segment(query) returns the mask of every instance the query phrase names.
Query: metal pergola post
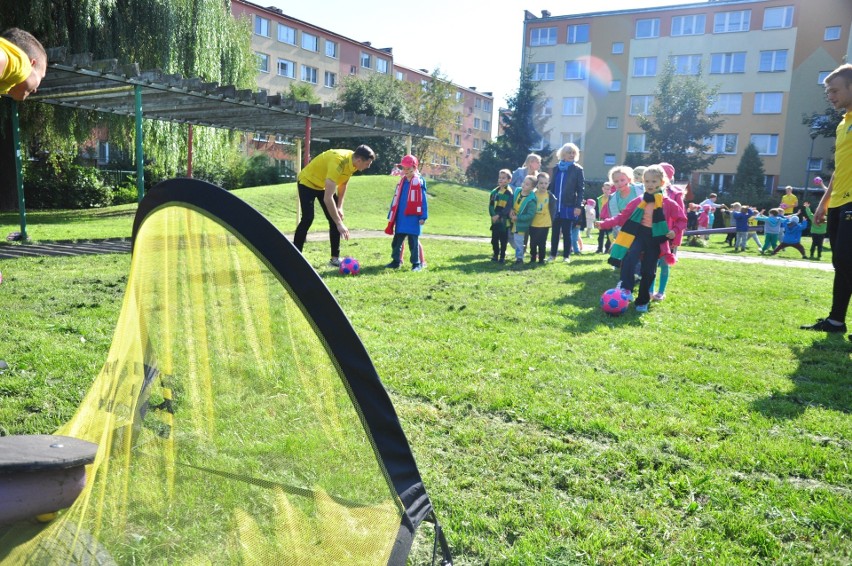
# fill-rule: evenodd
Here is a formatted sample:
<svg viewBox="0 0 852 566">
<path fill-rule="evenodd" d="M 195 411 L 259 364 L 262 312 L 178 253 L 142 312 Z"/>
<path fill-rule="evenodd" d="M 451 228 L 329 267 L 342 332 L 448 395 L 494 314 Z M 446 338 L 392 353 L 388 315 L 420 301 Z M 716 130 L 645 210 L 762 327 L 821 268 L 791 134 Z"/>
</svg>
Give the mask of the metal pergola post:
<svg viewBox="0 0 852 566">
<path fill-rule="evenodd" d="M 141 202 L 144 197 L 145 192 L 144 185 L 144 166 L 143 143 L 142 116 L 142 89 L 141 85 L 135 85 L 134 89 L 135 93 L 135 138 L 137 176 L 137 187 L 138 201 Z"/>
<path fill-rule="evenodd" d="M 20 241 L 25 243 L 28 239 L 26 228 L 26 212 L 23 182 L 22 165 L 20 141 L 20 127 L 17 101 L 10 99 L 11 105 L 13 146 L 15 157 L 16 181 L 19 205 L 20 225 Z"/>
</svg>

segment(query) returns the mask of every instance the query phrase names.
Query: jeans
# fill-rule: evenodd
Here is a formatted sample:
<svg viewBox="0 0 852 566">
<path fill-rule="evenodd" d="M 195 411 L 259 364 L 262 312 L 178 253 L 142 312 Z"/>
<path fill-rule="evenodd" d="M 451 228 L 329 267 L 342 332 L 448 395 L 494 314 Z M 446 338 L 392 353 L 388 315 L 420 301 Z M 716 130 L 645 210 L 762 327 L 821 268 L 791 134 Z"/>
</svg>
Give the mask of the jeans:
<svg viewBox="0 0 852 566">
<path fill-rule="evenodd" d="M 515 256 L 516 260 L 523 260 L 525 252 L 525 240 L 526 234 L 523 232 L 516 232 L 512 234 L 514 240 Z"/>
<path fill-rule="evenodd" d="M 407 239 L 410 252 L 410 258 L 412 266 L 413 267 L 420 265 L 419 245 L 419 236 L 414 234 L 407 234 L 395 233 L 392 242 L 392 261 L 396 264 L 402 264 L 402 257 L 401 259 L 403 242 Z"/>
</svg>

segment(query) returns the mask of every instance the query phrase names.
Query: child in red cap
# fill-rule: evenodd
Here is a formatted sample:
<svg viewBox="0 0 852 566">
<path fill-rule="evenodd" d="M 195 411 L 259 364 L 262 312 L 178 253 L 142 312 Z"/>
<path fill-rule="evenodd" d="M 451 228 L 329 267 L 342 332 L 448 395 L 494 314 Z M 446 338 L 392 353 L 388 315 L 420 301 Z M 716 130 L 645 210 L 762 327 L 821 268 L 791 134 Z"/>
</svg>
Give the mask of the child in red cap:
<svg viewBox="0 0 852 566">
<path fill-rule="evenodd" d="M 416 157 L 412 155 L 405 155 L 398 165 L 403 172 L 395 191 L 388 216 L 388 224 L 384 232 L 393 235 L 391 262 L 384 267 L 395 269 L 401 266 L 403 244 L 407 238 L 410 251 L 410 257 L 413 271 L 421 271 L 423 267 L 422 255 L 419 240 L 423 225 L 428 217 L 426 197 L 426 184 L 418 170 L 419 163 Z"/>
</svg>

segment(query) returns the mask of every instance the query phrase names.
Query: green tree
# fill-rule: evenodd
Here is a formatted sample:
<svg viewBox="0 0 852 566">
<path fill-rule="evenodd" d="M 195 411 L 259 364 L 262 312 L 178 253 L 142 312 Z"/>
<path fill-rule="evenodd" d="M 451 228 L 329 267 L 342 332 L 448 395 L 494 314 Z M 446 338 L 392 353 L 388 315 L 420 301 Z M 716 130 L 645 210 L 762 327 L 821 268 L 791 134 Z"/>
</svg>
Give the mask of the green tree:
<svg viewBox="0 0 852 566">
<path fill-rule="evenodd" d="M 546 128 L 546 117 L 541 110 L 544 103 L 544 97 L 537 82 L 532 80 L 532 71 L 528 68 L 521 72 L 519 87 L 513 96 L 507 99 L 508 111 L 500 115 L 503 132 L 494 142 L 488 143 L 477 158 L 470 165 L 467 172 L 470 182 L 477 186 L 487 187 L 495 184 L 498 170 L 504 168 L 512 170 L 522 165 L 533 148 L 538 148 L 543 140 L 549 140 L 549 132 Z M 534 150 L 541 156 L 543 164 L 547 164 L 553 152 L 546 141 L 543 148 Z"/>
<path fill-rule="evenodd" d="M 408 114 L 412 123 L 433 129 L 433 138 L 415 138 L 412 145 L 412 152 L 421 159 L 439 163 L 445 157 L 450 164 L 457 149 L 451 142 L 451 126 L 456 123 L 455 101 L 454 96 L 456 91 L 448 77 L 442 74 L 438 67 L 431 74 L 431 80 L 423 85 L 410 82 L 399 82 L 408 105 Z"/>
<path fill-rule="evenodd" d="M 389 75 L 372 74 L 368 78 L 348 77 L 342 81 L 340 91 L 337 98 L 336 105 L 346 111 L 366 114 L 410 123 L 409 107 L 398 81 Z M 371 168 L 366 171 L 367 174 L 387 174 L 405 153 L 406 148 L 404 139 L 399 137 L 367 137 L 353 141 L 351 149 L 360 144 L 367 144 L 377 153 L 377 157 Z M 328 144 L 312 144 L 312 152 L 319 153 L 328 148 Z"/>
<path fill-rule="evenodd" d="M 723 199 L 726 204 L 738 202 L 762 209 L 772 205 L 774 198 L 765 191 L 765 172 L 762 160 L 757 149 L 754 144 L 750 143 L 744 151 L 736 170 L 735 176 L 730 189 L 724 193 Z"/>
<path fill-rule="evenodd" d="M 668 61 L 661 74 L 654 95 L 654 101 L 649 115 L 638 115 L 638 123 L 646 135 L 646 151 L 643 164 L 667 162 L 673 165 L 679 178 L 684 178 L 693 172 L 702 170 L 716 161 L 718 155 L 705 153 L 709 148 L 704 141 L 724 123 L 716 113 L 706 113 L 717 89 L 709 88 L 701 75 L 677 75 L 673 65 Z"/>
</svg>

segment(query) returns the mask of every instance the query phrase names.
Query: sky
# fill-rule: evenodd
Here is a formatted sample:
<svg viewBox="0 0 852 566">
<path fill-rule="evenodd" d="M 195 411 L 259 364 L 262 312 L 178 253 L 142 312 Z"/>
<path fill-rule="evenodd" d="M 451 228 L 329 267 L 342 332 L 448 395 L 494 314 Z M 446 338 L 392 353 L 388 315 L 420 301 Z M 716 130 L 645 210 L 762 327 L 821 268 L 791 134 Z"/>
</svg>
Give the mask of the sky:
<svg viewBox="0 0 852 566">
<path fill-rule="evenodd" d="M 395 63 L 412 69 L 427 69 L 430 73 L 436 68 L 453 83 L 493 94 L 496 108 L 506 107 L 506 99 L 516 92 L 520 73 L 524 9 L 540 17 L 542 10 L 549 10 L 553 16 L 625 9 L 632 9 L 690 3 L 690 0 L 595 0 L 591 2 L 566 2 L 526 0 L 500 0 L 493 2 L 462 0 L 430 0 L 414 3 L 402 3 L 377 0 L 370 3 L 351 0 L 319 0 L 296 2 L 281 0 L 253 0 L 257 5 L 278 7 L 287 15 L 323 28 L 359 42 L 370 42 L 374 48 L 392 47 Z M 588 7 L 572 8 L 577 3 Z"/>
</svg>

